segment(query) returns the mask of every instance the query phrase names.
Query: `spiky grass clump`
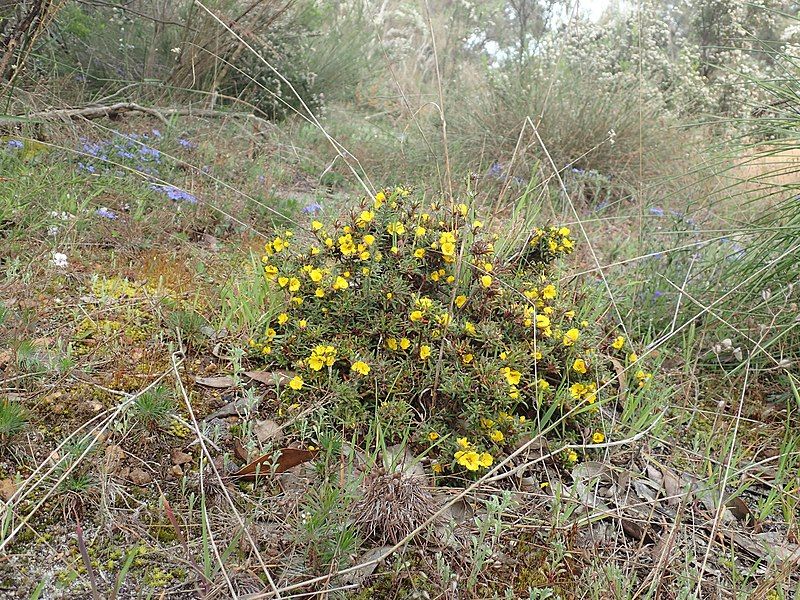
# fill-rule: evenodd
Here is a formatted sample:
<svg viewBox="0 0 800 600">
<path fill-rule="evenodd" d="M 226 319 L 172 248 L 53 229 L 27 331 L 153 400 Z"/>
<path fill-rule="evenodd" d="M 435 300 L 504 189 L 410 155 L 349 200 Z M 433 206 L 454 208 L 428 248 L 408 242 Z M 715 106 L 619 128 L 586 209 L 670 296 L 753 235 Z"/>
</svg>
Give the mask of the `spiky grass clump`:
<svg viewBox="0 0 800 600">
<path fill-rule="evenodd" d="M 158 386 L 141 394 L 136 400 L 133 405 L 133 413 L 137 421 L 144 427 L 151 430 L 156 428 L 168 426 L 175 411 L 175 404 L 172 392 L 167 388 L 162 386 Z"/>
<path fill-rule="evenodd" d="M 27 424 L 27 417 L 24 409 L 19 403 L 7 401 L 0 401 L 0 439 L 4 440 L 22 431 Z"/>
<path fill-rule="evenodd" d="M 367 475 L 362 486 L 363 495 L 354 505 L 355 523 L 364 537 L 380 544 L 390 543 L 396 544 L 427 521 L 435 512 L 434 499 L 423 476 L 402 470 L 394 471 L 379 468 Z"/>
</svg>

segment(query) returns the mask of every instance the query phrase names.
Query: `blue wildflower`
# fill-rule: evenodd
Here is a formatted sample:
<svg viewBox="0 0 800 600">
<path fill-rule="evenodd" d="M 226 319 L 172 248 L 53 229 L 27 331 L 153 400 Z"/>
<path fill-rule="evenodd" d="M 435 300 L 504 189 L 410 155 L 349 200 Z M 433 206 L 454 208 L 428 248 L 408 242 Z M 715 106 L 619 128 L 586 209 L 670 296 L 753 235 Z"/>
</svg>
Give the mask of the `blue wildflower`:
<svg viewBox="0 0 800 600">
<path fill-rule="evenodd" d="M 118 215 L 111 210 L 105 207 L 100 207 L 102 208 L 97 209 L 95 213 L 96 215 L 107 219 L 114 220 L 118 219 Z"/>
<path fill-rule="evenodd" d="M 663 217 L 665 214 L 664 210 L 658 207 L 651 207 L 649 210 L 650 214 L 661 217 Z"/>
<path fill-rule="evenodd" d="M 197 198 L 189 192 L 168 184 L 151 184 L 151 189 L 166 194 L 172 201 L 184 201 L 193 204 L 197 204 Z"/>
<path fill-rule="evenodd" d="M 500 162 L 495 161 L 491 166 L 488 172 L 489 176 L 496 177 L 501 177 L 503 172 L 503 168 Z"/>
<path fill-rule="evenodd" d="M 158 138 L 162 137 L 160 130 L 154 128 L 153 130 L 152 128 L 152 133 L 154 137 Z"/>
<path fill-rule="evenodd" d="M 194 147 L 194 144 L 188 140 L 184 138 L 180 138 L 179 137 L 178 142 L 183 148 L 190 149 Z"/>
<path fill-rule="evenodd" d="M 322 211 L 322 206 L 317 203 L 313 203 L 306 206 L 302 209 L 302 214 L 316 214 Z"/>
<path fill-rule="evenodd" d="M 18 140 L 9 140 L 7 143 L 7 148 L 10 149 L 15 150 L 22 149 L 24 145 L 22 141 Z"/>
<path fill-rule="evenodd" d="M 78 168 L 92 174 L 96 173 L 96 169 L 93 165 L 81 162 L 78 163 Z"/>
</svg>

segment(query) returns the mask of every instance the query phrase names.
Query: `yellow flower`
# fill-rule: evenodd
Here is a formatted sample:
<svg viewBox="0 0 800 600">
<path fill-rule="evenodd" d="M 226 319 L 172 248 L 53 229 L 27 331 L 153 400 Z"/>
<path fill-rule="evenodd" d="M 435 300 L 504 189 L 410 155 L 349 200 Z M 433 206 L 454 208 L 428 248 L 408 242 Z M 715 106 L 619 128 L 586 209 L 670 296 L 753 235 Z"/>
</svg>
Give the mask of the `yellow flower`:
<svg viewBox="0 0 800 600">
<path fill-rule="evenodd" d="M 425 360 L 431 355 L 431 350 L 430 346 L 426 345 L 422 345 L 419 351 L 419 355 L 420 359 Z"/>
<path fill-rule="evenodd" d="M 272 280 L 273 279 L 277 276 L 278 272 L 278 270 L 276 266 L 270 265 L 266 265 L 264 268 L 265 273 L 268 278 Z"/>
<path fill-rule="evenodd" d="M 601 432 L 598 431 L 593 434 L 592 439 L 593 443 L 598 444 L 599 444 L 603 443 L 605 439 L 605 435 Z"/>
<path fill-rule="evenodd" d="M 436 441 L 440 436 L 437 432 L 433 431 L 429 433 L 428 436 L 429 441 Z"/>
<path fill-rule="evenodd" d="M 339 237 L 338 241 L 339 243 L 339 248 L 343 255 L 348 256 L 356 252 L 356 246 L 353 239 L 351 234 L 346 234 L 346 235 Z"/>
<path fill-rule="evenodd" d="M 346 279 L 341 276 L 337 276 L 332 286 L 333 290 L 342 290 L 348 288 L 349 284 Z"/>
<path fill-rule="evenodd" d="M 290 388 L 297 391 L 301 389 L 304 383 L 304 382 L 301 376 L 298 375 L 290 380 L 289 385 Z"/>
<path fill-rule="evenodd" d="M 361 375 L 367 375 L 371 370 L 368 364 L 363 361 L 357 361 L 351 365 L 351 370 Z"/>
<path fill-rule="evenodd" d="M 445 232 L 440 235 L 439 241 L 439 245 L 441 249 L 442 254 L 446 257 L 453 257 L 455 254 L 455 235 L 451 232 Z"/>
<path fill-rule="evenodd" d="M 521 377 L 521 373 L 519 371 L 511 369 L 510 367 L 505 367 L 501 369 L 501 372 L 505 377 L 509 385 L 518 385 L 520 381 Z"/>
<path fill-rule="evenodd" d="M 315 296 L 319 298 L 323 298 L 325 295 L 325 291 L 321 288 L 317 288 L 315 291 Z"/>
<path fill-rule="evenodd" d="M 571 320 L 572 319 L 574 319 L 575 315 L 576 314 L 574 310 L 570 310 L 570 311 L 565 312 L 565 317 Z"/>
<path fill-rule="evenodd" d="M 493 427 L 495 423 L 493 420 L 488 418 L 482 417 L 480 421 L 481 426 L 488 429 Z"/>
<path fill-rule="evenodd" d="M 420 259 L 424 258 L 425 254 L 425 249 L 423 248 L 419 248 L 414 251 L 413 256 L 416 258 Z"/>
<path fill-rule="evenodd" d="M 569 450 L 567 454 L 567 461 L 571 463 L 573 463 L 577 462 L 578 458 L 578 457 L 577 453 L 573 450 Z"/>
<path fill-rule="evenodd" d="M 546 315 L 536 314 L 536 326 L 541 329 L 545 329 L 550 327 L 550 320 Z"/>
<path fill-rule="evenodd" d="M 436 462 L 432 464 L 432 471 L 436 474 L 440 474 L 443 472 L 443 468 L 441 464 L 437 462 Z"/>
<path fill-rule="evenodd" d="M 455 299 L 455 304 L 459 309 L 463 307 L 466 303 L 468 298 L 464 295 L 458 295 Z"/>
<path fill-rule="evenodd" d="M 323 277 L 323 271 L 318 268 L 313 268 L 309 273 L 309 277 L 313 282 L 317 283 L 321 281 Z"/>
<path fill-rule="evenodd" d="M 493 457 L 487 452 L 483 452 L 480 456 L 478 460 L 480 466 L 486 468 L 490 467 L 493 463 Z"/>
<path fill-rule="evenodd" d="M 587 367 L 585 361 L 579 358 L 573 362 L 572 368 L 575 372 L 583 374 L 587 373 Z"/>
<path fill-rule="evenodd" d="M 464 364 L 468 364 L 472 362 L 474 358 L 473 354 L 467 353 L 469 354 L 465 354 L 462 358 L 462 363 Z"/>
<path fill-rule="evenodd" d="M 567 227 L 561 227 L 557 232 L 559 236 L 565 237 L 570 235 L 570 229 Z"/>
<path fill-rule="evenodd" d="M 291 277 L 289 281 L 289 285 L 288 287 L 290 292 L 295 292 L 299 290 L 300 288 L 301 283 L 299 279 L 295 277 Z"/>
<path fill-rule="evenodd" d="M 557 291 L 555 287 L 551 284 L 550 284 L 543 288 L 542 293 L 542 297 L 547 300 L 551 300 L 557 298 Z"/>
<path fill-rule="evenodd" d="M 388 233 L 393 234 L 402 235 L 406 231 L 405 227 L 403 223 L 399 221 L 394 222 L 389 224 L 387 228 Z"/>
<path fill-rule="evenodd" d="M 359 256 L 360 260 L 365 261 L 369 259 L 370 257 L 370 252 L 368 251 L 364 251 L 359 254 Z"/>
<path fill-rule="evenodd" d="M 302 319 L 298 321 L 298 327 L 301 329 L 305 329 L 307 326 L 307 321 L 304 319 Z"/>
<path fill-rule="evenodd" d="M 490 275 L 486 274 L 481 277 L 480 280 L 481 283 L 484 288 L 490 288 L 492 284 L 493 280 L 493 279 Z"/>
<path fill-rule="evenodd" d="M 278 283 L 281 288 L 285 287 L 289 282 L 289 278 L 284 276 L 282 276 L 278 278 Z"/>
<path fill-rule="evenodd" d="M 520 393 L 518 388 L 512 385 L 509 389 L 509 394 L 508 392 L 509 397 L 513 399 L 517 399 L 520 397 Z"/>
<path fill-rule="evenodd" d="M 465 332 L 470 335 L 475 335 L 476 333 L 476 329 L 474 325 L 471 322 L 467 321 L 464 326 Z"/>
<path fill-rule="evenodd" d="M 543 379 L 539 379 L 537 383 L 538 387 L 543 391 L 546 391 L 550 389 L 550 383 Z"/>
<path fill-rule="evenodd" d="M 493 442 L 498 443 L 500 443 L 504 441 L 504 435 L 502 431 L 496 429 L 490 434 L 490 438 Z"/>
<path fill-rule="evenodd" d="M 483 227 L 483 225 L 482 221 L 478 220 L 474 220 L 472 224 L 472 227 L 476 229 Z"/>
<path fill-rule="evenodd" d="M 327 345 L 318 345 L 313 350 L 308 360 L 308 364 L 311 369 L 315 371 L 319 371 L 325 366 L 331 367 L 335 362 L 337 350 L 333 346 Z"/>
<path fill-rule="evenodd" d="M 613 348 L 617 350 L 621 350 L 623 347 L 625 343 L 625 338 L 622 336 L 618 336 L 611 344 Z"/>
<path fill-rule="evenodd" d="M 629 362 L 633 363 L 637 361 L 638 359 L 638 357 L 636 353 L 635 352 L 631 352 L 628 357 Z"/>
<path fill-rule="evenodd" d="M 285 313 L 282 313 L 278 315 L 277 320 L 278 324 L 282 326 L 286 324 L 289 320 L 289 316 Z"/>
<path fill-rule="evenodd" d="M 372 221 L 374 216 L 371 211 L 366 210 L 361 212 L 357 220 L 357 226 L 362 228 Z"/>
<path fill-rule="evenodd" d="M 280 252 L 288 247 L 289 245 L 288 241 L 284 240 L 278 236 L 272 243 L 272 246 L 275 252 Z"/>
<path fill-rule="evenodd" d="M 370 246 L 375 242 L 375 238 L 372 234 L 368 234 L 363 237 L 363 241 L 366 246 Z"/>
<path fill-rule="evenodd" d="M 402 350 L 406 350 L 411 346 L 411 342 L 408 338 L 402 337 L 399 343 L 400 347 Z"/>
<path fill-rule="evenodd" d="M 480 465 L 480 455 L 473 450 L 463 450 L 455 453 L 454 457 L 458 464 L 470 471 L 477 471 Z"/>
<path fill-rule="evenodd" d="M 411 312 L 410 316 L 410 320 L 413 322 L 418 322 L 422 320 L 423 319 L 423 315 L 422 311 L 418 310 L 416 310 Z"/>
<path fill-rule="evenodd" d="M 376 194 L 374 202 L 374 208 L 379 209 L 385 201 L 386 197 L 385 192 L 381 191 Z"/>
<path fill-rule="evenodd" d="M 580 331 L 576 328 L 570 328 L 565 334 L 563 340 L 563 346 L 571 346 L 579 339 L 580 335 Z"/>
<path fill-rule="evenodd" d="M 424 236 L 427 232 L 427 230 L 422 226 L 417 226 L 415 230 L 415 235 L 416 237 L 420 237 Z"/>
<path fill-rule="evenodd" d="M 456 207 L 458 211 L 462 216 L 466 216 L 468 212 L 468 208 L 466 204 L 462 203 L 461 203 L 456 206 Z"/>
<path fill-rule="evenodd" d="M 318 231 L 322 229 L 323 225 L 320 221 L 316 220 L 315 220 L 311 223 L 313 231 Z"/>
<path fill-rule="evenodd" d="M 389 349 L 393 351 L 396 351 L 398 347 L 398 343 L 396 339 L 394 338 L 389 338 L 386 340 L 386 344 Z"/>
<path fill-rule="evenodd" d="M 467 449 L 471 447 L 471 445 L 468 441 L 466 437 L 460 437 L 462 438 L 457 438 L 457 444 L 463 449 Z"/>
</svg>

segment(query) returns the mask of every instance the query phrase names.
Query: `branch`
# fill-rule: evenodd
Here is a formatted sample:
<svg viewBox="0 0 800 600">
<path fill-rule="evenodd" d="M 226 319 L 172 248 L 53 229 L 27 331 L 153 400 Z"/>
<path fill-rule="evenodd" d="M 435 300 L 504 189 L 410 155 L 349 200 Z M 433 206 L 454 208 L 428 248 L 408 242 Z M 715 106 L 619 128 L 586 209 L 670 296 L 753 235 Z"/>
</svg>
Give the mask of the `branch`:
<svg viewBox="0 0 800 600">
<path fill-rule="evenodd" d="M 141 113 L 149 115 L 168 125 L 167 118 L 177 116 L 191 116 L 205 118 L 228 118 L 251 119 L 267 126 L 271 125 L 268 121 L 251 113 L 218 111 L 210 109 L 178 108 L 154 108 L 146 107 L 130 102 L 121 102 L 110 105 L 42 111 L 23 115 L 0 115 L 0 125 L 24 122 L 65 121 L 76 120 L 90 120 L 102 118 L 108 118 L 115 119 L 127 113 Z"/>
</svg>

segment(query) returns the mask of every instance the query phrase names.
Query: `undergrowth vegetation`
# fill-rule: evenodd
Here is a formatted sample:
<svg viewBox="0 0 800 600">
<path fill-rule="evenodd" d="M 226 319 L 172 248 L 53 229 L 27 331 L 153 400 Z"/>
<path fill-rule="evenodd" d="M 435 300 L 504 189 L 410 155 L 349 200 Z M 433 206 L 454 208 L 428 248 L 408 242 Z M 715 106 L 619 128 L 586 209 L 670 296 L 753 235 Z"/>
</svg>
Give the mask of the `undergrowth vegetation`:
<svg viewBox="0 0 800 600">
<path fill-rule="evenodd" d="M 0 512 L 0 596 L 16 598 L 718 598 L 798 598 L 800 457 L 798 359 L 797 50 L 800 46 L 795 6 L 782 0 L 629 3 L 590 14 L 562 1 L 365 2 L 360 0 L 119 2 L 25 0 L 0 7 Z"/>
</svg>

